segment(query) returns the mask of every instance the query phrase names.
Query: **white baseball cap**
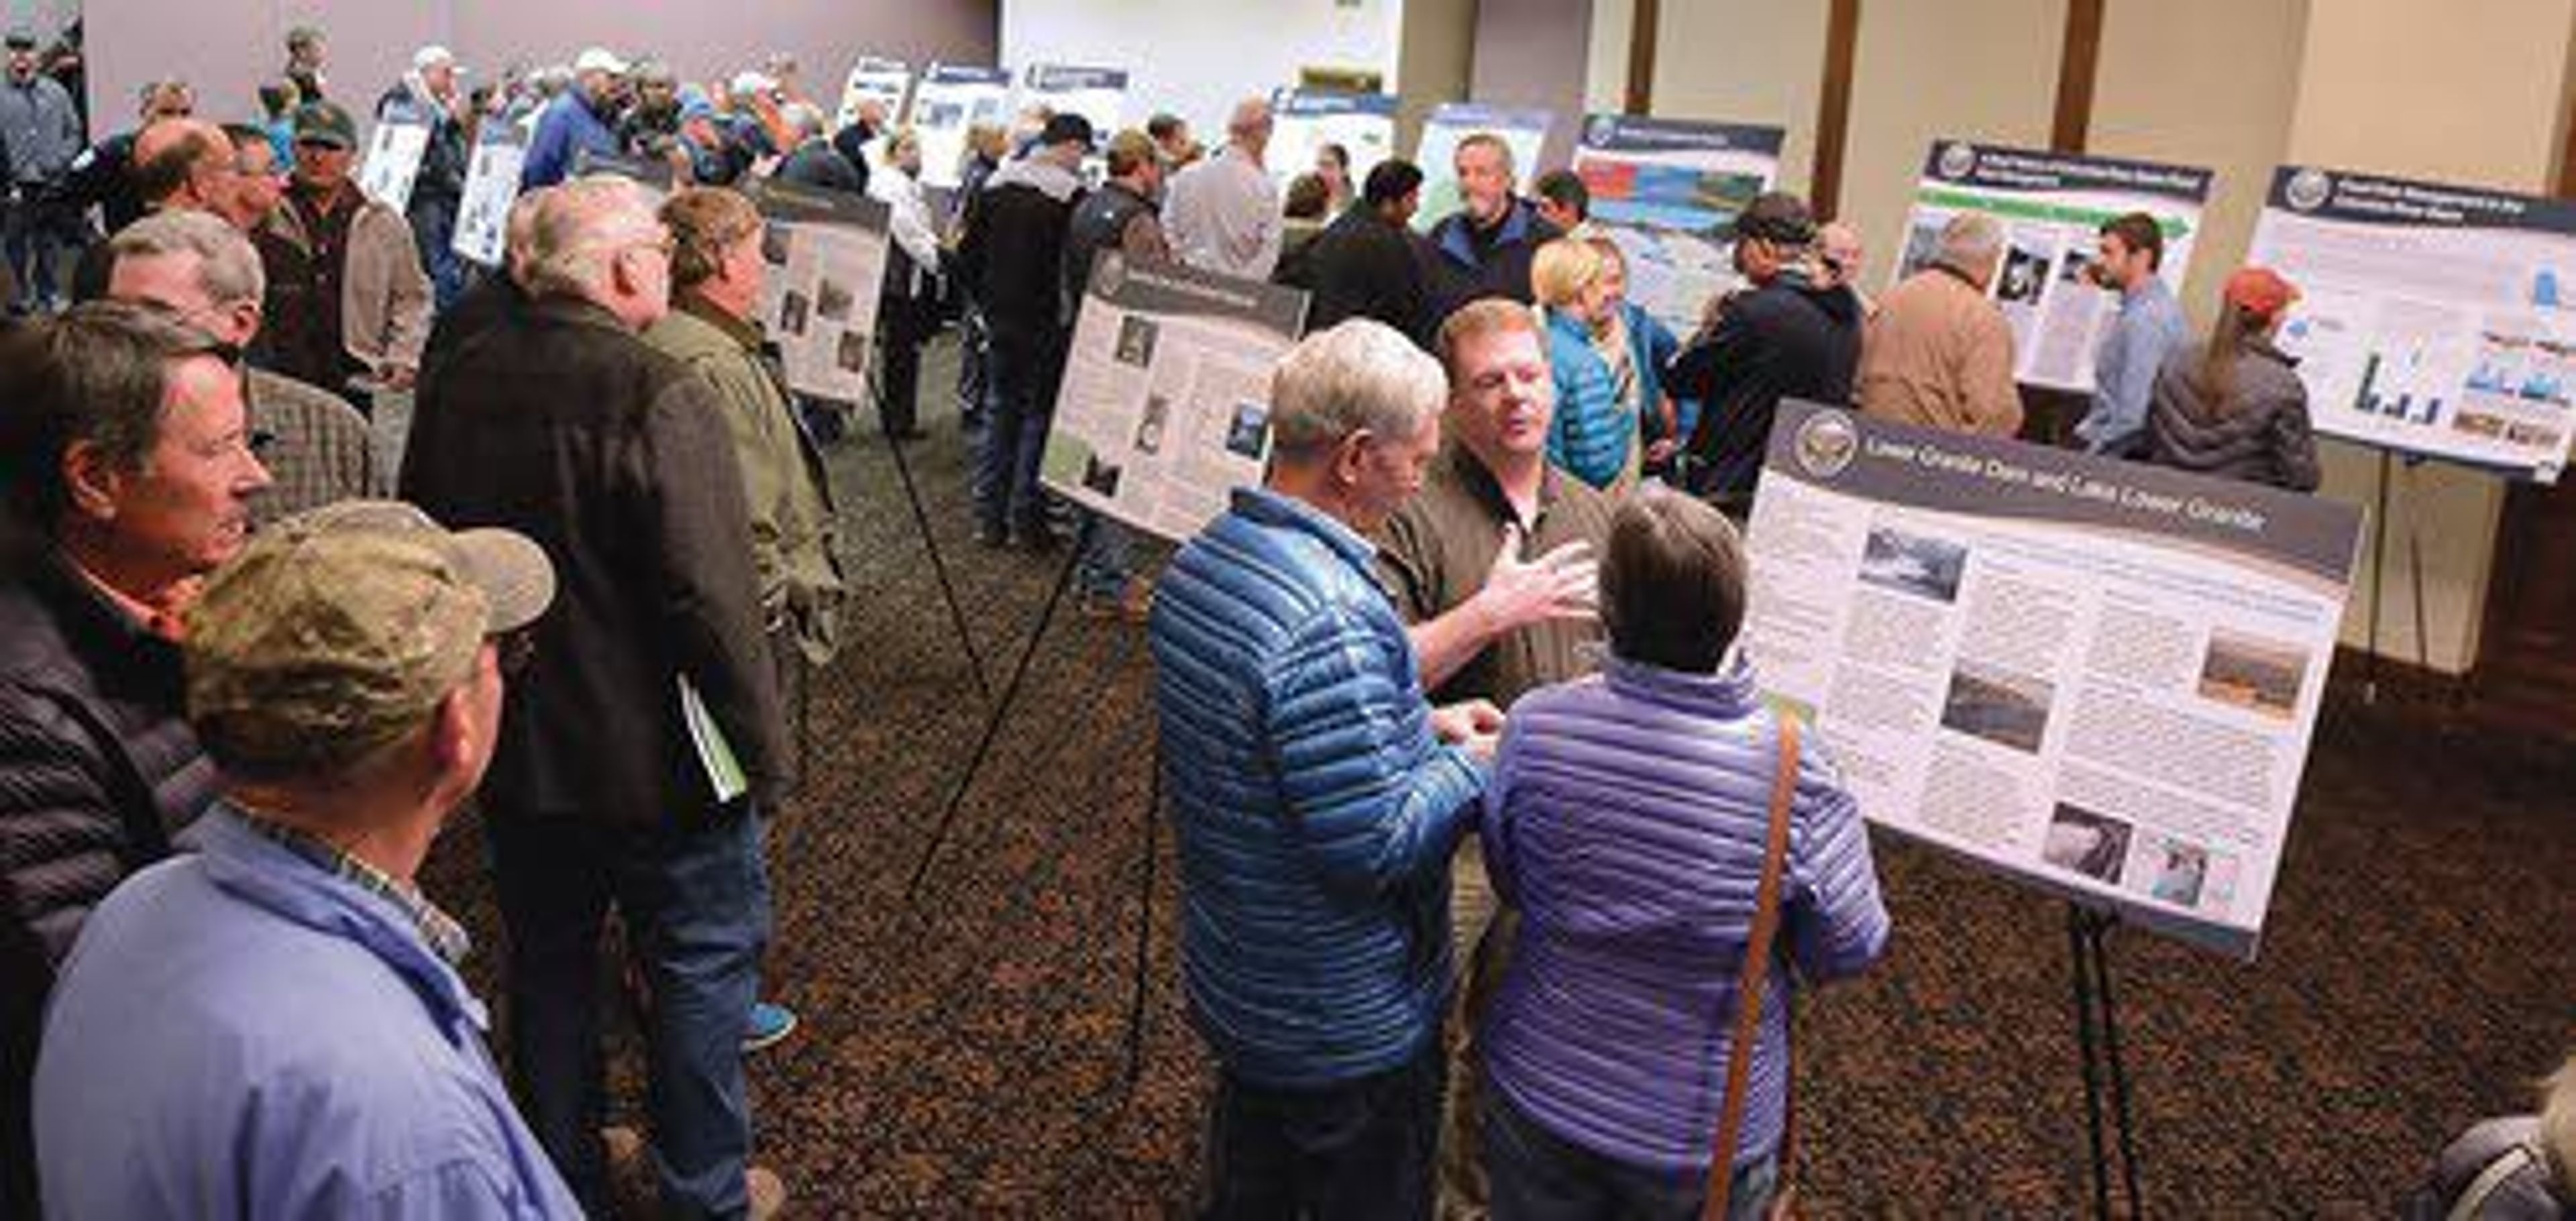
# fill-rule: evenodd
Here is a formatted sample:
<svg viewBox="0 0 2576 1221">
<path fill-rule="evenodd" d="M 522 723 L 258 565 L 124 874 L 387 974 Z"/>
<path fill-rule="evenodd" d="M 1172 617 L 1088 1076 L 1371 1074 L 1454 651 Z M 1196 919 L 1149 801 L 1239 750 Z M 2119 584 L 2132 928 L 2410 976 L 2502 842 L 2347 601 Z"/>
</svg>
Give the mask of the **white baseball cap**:
<svg viewBox="0 0 2576 1221">
<path fill-rule="evenodd" d="M 423 71 L 439 65 L 457 66 L 456 58 L 448 48 L 434 44 L 423 47 L 416 51 L 412 59 L 412 67 L 414 71 Z"/>
<path fill-rule="evenodd" d="M 572 65 L 575 74 L 599 71 L 622 76 L 628 72 L 628 64 L 607 49 L 593 46 L 580 52 Z"/>
</svg>

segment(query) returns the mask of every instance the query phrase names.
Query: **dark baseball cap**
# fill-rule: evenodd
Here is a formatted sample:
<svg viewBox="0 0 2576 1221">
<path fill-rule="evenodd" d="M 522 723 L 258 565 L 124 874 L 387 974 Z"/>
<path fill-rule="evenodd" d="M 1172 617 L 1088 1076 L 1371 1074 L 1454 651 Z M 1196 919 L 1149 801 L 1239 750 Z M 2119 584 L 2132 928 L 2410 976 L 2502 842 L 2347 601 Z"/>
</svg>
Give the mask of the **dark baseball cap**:
<svg viewBox="0 0 2576 1221">
<path fill-rule="evenodd" d="M 1803 246 L 1815 240 L 1816 228 L 1812 213 L 1805 201 L 1795 194 L 1777 191 L 1760 194 L 1735 217 L 1732 235 L 1738 240 L 1762 240 L 1782 245 Z"/>
<path fill-rule="evenodd" d="M 38 39 L 32 30 L 22 27 L 9 29 L 5 37 L 6 48 L 12 50 L 29 50 L 38 47 Z"/>
<path fill-rule="evenodd" d="M 358 143 L 356 125 L 348 112 L 338 105 L 327 100 L 307 103 L 297 109 L 294 116 L 293 134 L 296 144 L 313 143 L 345 150 L 355 148 Z"/>
</svg>

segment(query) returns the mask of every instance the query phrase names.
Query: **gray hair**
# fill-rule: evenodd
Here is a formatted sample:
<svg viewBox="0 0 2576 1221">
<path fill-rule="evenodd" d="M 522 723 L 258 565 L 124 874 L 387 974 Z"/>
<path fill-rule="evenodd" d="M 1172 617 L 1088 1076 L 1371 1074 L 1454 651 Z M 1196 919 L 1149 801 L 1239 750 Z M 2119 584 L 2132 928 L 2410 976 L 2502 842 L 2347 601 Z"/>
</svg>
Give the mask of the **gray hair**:
<svg viewBox="0 0 2576 1221">
<path fill-rule="evenodd" d="M 1987 282 L 1996 270 L 2004 248 L 2004 236 L 2000 225 L 1985 213 L 1967 212 L 1954 217 L 1942 228 L 1933 261 L 1981 284 Z"/>
<path fill-rule="evenodd" d="M 532 260 L 537 218 L 545 200 L 553 191 L 553 187 L 536 187 L 523 192 L 515 198 L 504 219 L 504 267 L 512 280 L 519 282 L 523 289 L 527 286 L 529 267 Z"/>
<path fill-rule="evenodd" d="M 263 263 L 251 241 L 232 225 L 208 213 L 185 208 L 149 214 L 116 233 L 108 242 L 108 267 L 128 257 L 194 256 L 198 261 L 197 282 L 209 300 L 217 304 L 262 300 L 265 286 Z"/>
<path fill-rule="evenodd" d="M 1312 461 L 1362 430 L 1385 437 L 1411 437 L 1441 413 L 1448 396 L 1447 379 L 1438 362 L 1395 329 L 1367 319 L 1352 319 L 1305 338 L 1282 359 L 1273 374 L 1271 420 L 1274 451 L 1284 462 Z"/>
<path fill-rule="evenodd" d="M 596 173 L 564 183 L 552 189 L 538 205 L 531 228 L 525 286 L 532 295 L 595 298 L 604 290 L 604 278 L 617 252 L 634 243 L 651 240 L 663 234 L 652 194 L 634 180 Z"/>
</svg>

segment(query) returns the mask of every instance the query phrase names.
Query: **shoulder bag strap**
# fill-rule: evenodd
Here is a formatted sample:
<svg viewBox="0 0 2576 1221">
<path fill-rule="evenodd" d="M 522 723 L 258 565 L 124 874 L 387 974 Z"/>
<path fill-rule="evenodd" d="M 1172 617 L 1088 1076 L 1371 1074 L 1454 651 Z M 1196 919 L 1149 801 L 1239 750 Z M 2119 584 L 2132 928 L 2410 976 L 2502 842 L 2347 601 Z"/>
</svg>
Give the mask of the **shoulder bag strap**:
<svg viewBox="0 0 2576 1221">
<path fill-rule="evenodd" d="M 1795 717 L 1782 712 L 1775 777 L 1770 797 L 1767 840 L 1754 915 L 1737 990 L 1738 1008 L 1731 1045 L 1719 1128 L 1716 1134 L 1702 1221 L 1722 1221 L 1727 1215 L 1736 1148 L 1741 1135 L 1752 1051 L 1758 1036 L 1762 1001 L 1780 917 L 1780 895 L 1798 767 L 1799 725 Z"/>
</svg>

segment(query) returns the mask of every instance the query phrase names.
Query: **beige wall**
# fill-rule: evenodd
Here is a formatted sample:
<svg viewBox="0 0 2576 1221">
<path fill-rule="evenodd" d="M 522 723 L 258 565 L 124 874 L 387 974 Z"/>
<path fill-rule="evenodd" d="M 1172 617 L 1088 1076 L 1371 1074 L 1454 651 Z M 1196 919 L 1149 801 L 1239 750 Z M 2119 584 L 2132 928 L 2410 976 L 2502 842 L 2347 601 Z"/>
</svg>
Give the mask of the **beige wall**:
<svg viewBox="0 0 2576 1221">
<path fill-rule="evenodd" d="M 1398 73 L 1400 100 L 1395 147 L 1409 156 L 1418 143 L 1422 122 L 1439 102 L 1467 99 L 1475 48 L 1476 0 L 1403 0 Z"/>
<path fill-rule="evenodd" d="M 1805 192 L 1811 167 L 1829 6 L 1824 0 L 1783 3 L 1776 0 L 1667 0 L 1661 7 L 1652 112 L 1658 116 L 1778 125 L 1786 129 L 1780 180 L 1784 189 Z M 1616 69 L 1624 79 L 1624 49 Z"/>
<path fill-rule="evenodd" d="M 1859 227 L 1870 253 L 1869 281 L 1878 284 L 1892 271 L 1906 213 L 1929 146 L 1938 136 L 2044 148 L 2050 131 L 2067 0 L 1882 0 L 1862 4 L 1840 213 Z"/>
<path fill-rule="evenodd" d="M 2215 171 L 2213 194 L 2181 299 L 2198 326 L 2212 323 L 2220 285 L 2247 249 L 2273 171 L 2283 160 L 2297 92 L 2309 4 L 2304 0 L 2247 3 L 2242 0 L 2126 0 L 2108 4 L 2087 145 L 2093 153 L 2205 167 Z"/>
<path fill-rule="evenodd" d="M 2535 192 L 2548 190 L 2557 160 L 2559 117 L 2564 111 L 2576 0 L 2478 0 L 2475 20 L 2462 20 L 2463 10 L 2422 0 L 2312 0 L 2286 154 L 2294 162 Z M 2392 481 L 2388 578 L 2382 605 L 2381 652 L 2411 660 L 2417 656 L 2406 542 L 2409 530 L 2420 533 L 2427 601 L 2429 660 L 2436 669 L 2458 673 L 2474 662 L 2502 495 L 2497 479 L 2430 463 Z M 2324 493 L 2368 505 L 2379 487 L 2377 451 L 2330 442 Z M 2366 554 L 2344 639 L 2363 644 L 2371 558 Z"/>
</svg>

